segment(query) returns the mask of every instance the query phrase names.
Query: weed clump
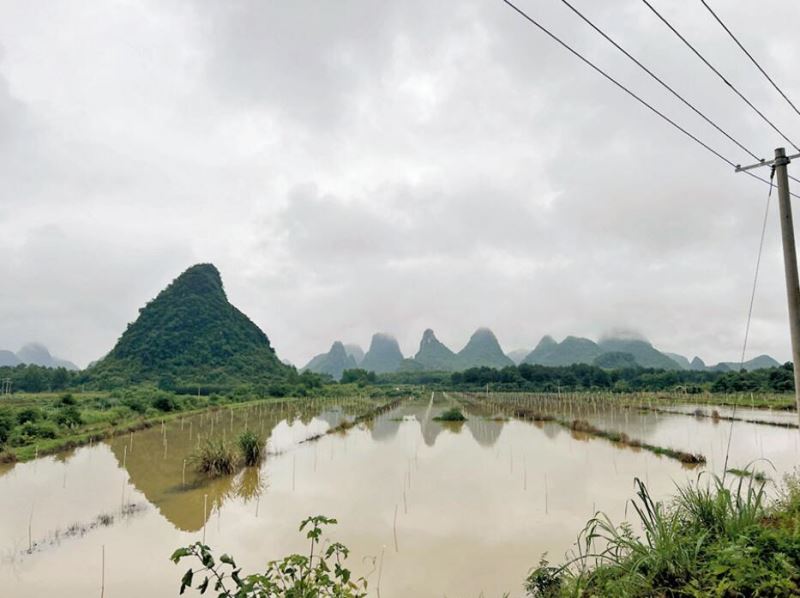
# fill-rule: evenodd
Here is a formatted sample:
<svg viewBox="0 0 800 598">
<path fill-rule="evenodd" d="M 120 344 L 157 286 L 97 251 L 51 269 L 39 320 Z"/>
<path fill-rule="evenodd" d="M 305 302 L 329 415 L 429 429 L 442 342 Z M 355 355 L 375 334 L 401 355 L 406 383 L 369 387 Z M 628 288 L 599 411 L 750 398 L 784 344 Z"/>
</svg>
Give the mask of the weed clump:
<svg viewBox="0 0 800 598">
<path fill-rule="evenodd" d="M 464 416 L 460 409 L 453 407 L 443 412 L 438 416 L 433 418 L 434 421 L 455 422 L 461 422 L 466 421 L 467 418 Z"/>
<path fill-rule="evenodd" d="M 759 481 L 753 471 L 744 470 L 746 475 L 727 483 L 715 475 L 703 484 L 700 478 L 694 483 L 679 489 L 672 501 L 665 503 L 655 501 L 641 481 L 636 479 L 636 499 L 631 502 L 643 531 L 641 537 L 635 534 L 630 524 L 614 525 L 606 515 L 599 514 L 588 522 L 578 538 L 576 556 L 561 566 L 551 566 L 543 559 L 528 577 L 525 586 L 529 596 L 552 598 L 581 596 L 800 596 L 800 477 L 787 477 L 780 500 L 768 505 L 763 481 Z"/>
<path fill-rule="evenodd" d="M 238 436 L 238 443 L 245 466 L 253 466 L 260 462 L 262 454 L 262 440 L 253 431 L 246 431 Z"/>
<path fill-rule="evenodd" d="M 222 441 L 217 441 L 207 440 L 196 453 L 192 455 L 191 460 L 197 471 L 211 477 L 215 477 L 232 474 L 235 470 L 236 466 L 236 454 Z"/>
</svg>

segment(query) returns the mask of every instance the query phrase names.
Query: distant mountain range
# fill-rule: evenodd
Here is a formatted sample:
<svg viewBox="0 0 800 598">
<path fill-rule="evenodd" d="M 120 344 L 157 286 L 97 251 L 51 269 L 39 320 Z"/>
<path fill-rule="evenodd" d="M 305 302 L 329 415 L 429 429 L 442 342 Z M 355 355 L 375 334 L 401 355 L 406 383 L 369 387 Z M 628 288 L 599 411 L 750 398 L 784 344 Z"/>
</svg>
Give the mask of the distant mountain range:
<svg viewBox="0 0 800 598">
<path fill-rule="evenodd" d="M 339 378 L 346 367 L 342 359 L 350 357 L 349 367 L 355 363 L 358 367 L 378 373 L 421 370 L 432 371 L 460 371 L 473 367 L 485 367 L 500 368 L 521 363 L 548 366 L 567 366 L 575 364 L 587 364 L 609 369 L 635 367 L 674 370 L 738 371 L 740 363 L 724 362 L 709 367 L 698 356 L 690 360 L 682 355 L 660 351 L 644 339 L 613 337 L 604 338 L 596 342 L 588 338 L 569 336 L 559 343 L 550 336 L 544 336 L 532 351 L 518 349 L 505 354 L 493 332 L 487 328 L 480 328 L 471 337 L 463 349 L 456 353 L 438 340 L 432 328 L 424 331 L 417 353 L 411 358 L 404 357 L 395 338 L 385 333 L 374 334 L 369 350 L 361 361 L 354 358 L 362 351 L 357 345 L 343 346 L 337 341 L 328 353 L 317 355 L 303 369 Z M 749 370 L 781 366 L 779 362 L 765 354 L 743 363 L 744 369 Z"/>
<path fill-rule="evenodd" d="M 227 300 L 219 271 L 211 264 L 198 264 L 185 271 L 140 310 L 136 322 L 130 323 L 110 353 L 86 368 L 87 379 L 111 386 L 149 381 L 161 385 L 226 384 L 234 382 L 261 382 L 288 378 L 296 374 L 296 370 L 278 359 L 265 333 Z M 588 364 L 608 369 L 631 367 L 682 370 L 737 371 L 741 365 L 735 362 L 723 362 L 710 366 L 697 356 L 690 360 L 684 356 L 660 351 L 644 339 L 609 337 L 596 341 L 571 335 L 559 342 L 550 336 L 544 336 L 532 351 L 518 349 L 505 354 L 492 330 L 479 327 L 460 351 L 455 352 L 439 341 L 431 328 L 424 331 L 414 358 L 405 358 L 395 337 L 385 333 L 374 334 L 366 354 L 359 345 L 334 342 L 328 351 L 315 356 L 303 369 L 340 379 L 345 370 L 359 368 L 381 374 L 407 371 L 460 371 L 474 367 L 502 368 L 518 364 L 553 366 Z M 16 352 L 0 349 L 0 366 L 16 366 L 23 363 L 77 370 L 76 364 L 53 356 L 42 344 L 29 343 Z M 765 354 L 740 364 L 747 370 L 777 367 L 781 364 Z"/>
<path fill-rule="evenodd" d="M 51 368 L 57 368 L 62 367 L 72 371 L 80 369 L 72 362 L 53 356 L 45 346 L 39 343 L 28 343 L 15 353 L 8 350 L 0 350 L 0 367 L 7 366 L 13 367 L 22 364 L 36 365 Z"/>
</svg>

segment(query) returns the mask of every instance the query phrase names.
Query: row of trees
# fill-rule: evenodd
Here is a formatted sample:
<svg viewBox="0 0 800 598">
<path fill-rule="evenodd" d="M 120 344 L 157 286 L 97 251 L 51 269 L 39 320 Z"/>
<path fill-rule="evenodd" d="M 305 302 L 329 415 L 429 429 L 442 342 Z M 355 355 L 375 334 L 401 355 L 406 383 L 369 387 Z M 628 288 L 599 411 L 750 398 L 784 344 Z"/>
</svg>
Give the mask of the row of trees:
<svg viewBox="0 0 800 598">
<path fill-rule="evenodd" d="M 454 373 L 436 372 L 405 372 L 381 375 L 376 378 L 377 384 L 421 384 L 458 389 L 477 389 L 490 385 L 497 390 L 513 390 L 537 392 L 547 392 L 593 390 L 607 390 L 620 392 L 635 391 L 660 391 L 680 389 L 689 392 L 700 392 L 706 390 L 714 392 L 790 392 L 794 390 L 792 363 L 780 367 L 744 372 L 728 372 L 650 369 L 638 367 L 606 369 L 591 365 L 580 364 L 558 367 L 524 364 L 497 369 L 486 367 L 477 367 Z M 355 377 L 355 370 L 348 378 Z"/>
<path fill-rule="evenodd" d="M 4 382 L 8 381 L 12 392 L 22 391 L 28 392 L 58 391 L 73 388 L 76 384 L 80 373 L 62 368 L 51 368 L 35 365 L 20 365 L 13 367 L 0 367 L 0 388 L 5 388 Z"/>
</svg>

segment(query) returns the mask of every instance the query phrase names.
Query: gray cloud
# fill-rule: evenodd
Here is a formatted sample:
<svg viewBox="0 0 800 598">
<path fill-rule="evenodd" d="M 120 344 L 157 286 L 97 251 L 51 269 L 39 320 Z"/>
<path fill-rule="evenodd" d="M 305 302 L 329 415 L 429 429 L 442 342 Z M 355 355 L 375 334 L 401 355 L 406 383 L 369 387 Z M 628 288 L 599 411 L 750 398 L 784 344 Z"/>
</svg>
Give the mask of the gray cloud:
<svg viewBox="0 0 800 598">
<path fill-rule="evenodd" d="M 597 336 L 617 327 L 636 330 L 664 349 L 713 360 L 735 359 L 740 349 L 766 189 L 733 173 L 528 26 L 500 2 L 430 3 L 321 2 L 148 2 L 125 4 L 52 2 L 44 12 L 25 2 L 0 6 L 0 244 L 3 291 L 0 295 L 0 348 L 40 339 L 54 351 L 83 364 L 105 353 L 141 305 L 192 261 L 213 261 L 221 268 L 230 298 L 266 330 L 281 354 L 299 364 L 337 339 L 365 344 L 374 330 L 393 331 L 410 354 L 428 326 L 457 350 L 477 326 L 492 326 L 506 349 L 533 346 L 543 334 Z M 744 142 L 766 155 L 781 142 L 692 57 L 638 1 L 579 2 L 578 6 Z M 658 88 L 555 1 L 522 4 L 581 50 L 738 162 L 748 159 Z M 800 123 L 697 5 L 661 0 L 656 4 L 754 101 L 799 138 Z M 762 17 L 779 4 L 770 0 L 757 6 L 721 1 L 717 9 L 792 96 L 800 97 L 794 71 L 800 48 L 795 33 L 800 7 L 781 5 L 782 23 Z M 789 357 L 776 210 L 772 211 L 751 339 L 751 350 Z"/>
</svg>

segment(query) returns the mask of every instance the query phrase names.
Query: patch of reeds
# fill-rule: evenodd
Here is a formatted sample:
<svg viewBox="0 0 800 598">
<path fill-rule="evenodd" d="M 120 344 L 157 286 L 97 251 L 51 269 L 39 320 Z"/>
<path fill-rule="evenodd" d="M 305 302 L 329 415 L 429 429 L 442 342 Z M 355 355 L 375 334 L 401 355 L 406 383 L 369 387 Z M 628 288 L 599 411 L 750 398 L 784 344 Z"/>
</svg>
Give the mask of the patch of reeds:
<svg viewBox="0 0 800 598">
<path fill-rule="evenodd" d="M 235 452 L 223 441 L 219 440 L 217 441 L 209 439 L 189 458 L 197 471 L 211 477 L 215 477 L 232 474 L 235 470 L 237 461 Z"/>
<path fill-rule="evenodd" d="M 238 442 L 244 464 L 247 466 L 255 466 L 261 461 L 263 441 L 253 431 L 246 431 L 238 436 Z"/>
<path fill-rule="evenodd" d="M 466 421 L 467 418 L 464 416 L 460 409 L 456 407 L 453 407 L 444 411 L 436 417 L 432 418 L 434 421 L 449 422 L 461 422 Z"/>
</svg>

